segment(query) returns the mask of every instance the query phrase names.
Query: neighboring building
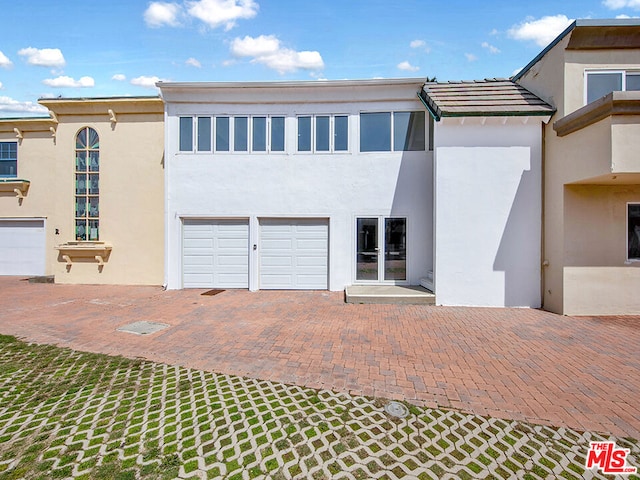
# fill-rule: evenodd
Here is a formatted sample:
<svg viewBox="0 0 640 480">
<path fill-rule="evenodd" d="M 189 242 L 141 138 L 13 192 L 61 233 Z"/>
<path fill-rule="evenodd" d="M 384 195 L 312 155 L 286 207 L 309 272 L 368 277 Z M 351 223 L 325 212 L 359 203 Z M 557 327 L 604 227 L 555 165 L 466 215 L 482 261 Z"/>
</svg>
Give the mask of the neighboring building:
<svg viewBox="0 0 640 480">
<path fill-rule="evenodd" d="M 577 20 L 513 79 L 557 108 L 557 113 L 544 130 L 544 229 L 543 274 L 544 308 L 559 313 L 574 315 L 640 314 L 640 308 L 640 110 L 640 20 Z"/>
<path fill-rule="evenodd" d="M 548 119 L 554 109 L 511 81 L 423 86 L 421 79 L 389 80 L 264 83 L 159 83 L 166 109 L 166 283 L 169 288 L 330 289 L 339 291 L 352 284 L 435 285 L 437 304 L 540 306 L 541 120 Z M 420 100 L 421 91 L 438 123 L 434 123 Z M 451 98 L 434 94 L 437 89 L 445 90 Z M 463 109 L 448 108 L 451 99 Z M 488 96 L 488 104 L 471 100 Z M 496 106 L 496 96 L 508 106 Z"/>
<path fill-rule="evenodd" d="M 97 99 L 43 99 L 39 102 L 53 113 L 48 118 L 0 119 L 0 275 L 54 275 L 57 283 L 163 284 L 163 219 L 162 204 L 164 195 L 163 148 L 163 103 L 158 97 Z"/>
</svg>

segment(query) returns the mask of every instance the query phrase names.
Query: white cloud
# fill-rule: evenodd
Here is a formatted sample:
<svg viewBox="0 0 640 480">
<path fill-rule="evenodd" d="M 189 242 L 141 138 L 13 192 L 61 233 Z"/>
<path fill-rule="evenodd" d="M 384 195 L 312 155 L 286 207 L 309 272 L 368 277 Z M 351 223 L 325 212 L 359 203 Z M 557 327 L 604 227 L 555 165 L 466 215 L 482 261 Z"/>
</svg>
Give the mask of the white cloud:
<svg viewBox="0 0 640 480">
<path fill-rule="evenodd" d="M 640 9 L 640 0 L 603 0 L 603 5 L 610 9 L 614 10 L 618 9 L 627 8 Z"/>
<path fill-rule="evenodd" d="M 562 14 L 553 16 L 546 16 L 539 19 L 528 18 L 519 24 L 512 27 L 507 32 L 509 37 L 517 40 L 528 41 L 534 41 L 538 46 L 545 47 L 551 42 L 568 27 L 572 20 Z"/>
<path fill-rule="evenodd" d="M 200 62 L 196 59 L 192 57 L 188 59 L 185 62 L 186 65 L 191 66 L 198 68 L 201 68 L 202 66 Z"/>
<path fill-rule="evenodd" d="M 478 57 L 475 55 L 470 53 L 466 53 L 464 54 L 466 58 L 469 62 L 473 62 L 478 60 Z"/>
<path fill-rule="evenodd" d="M 282 46 L 280 40 L 273 35 L 263 35 L 254 38 L 249 36 L 242 38 L 235 38 L 231 44 L 231 53 L 237 57 L 252 57 L 251 63 L 261 63 L 272 69 L 276 70 L 281 74 L 295 71 L 299 69 L 310 70 L 320 70 L 324 68 L 324 62 L 319 52 L 315 51 L 296 51 Z"/>
<path fill-rule="evenodd" d="M 175 3 L 159 2 L 151 2 L 143 15 L 144 21 L 149 27 L 156 28 L 166 25 L 171 26 L 180 26 L 179 18 L 181 11 L 181 6 Z"/>
<path fill-rule="evenodd" d="M 16 100 L 6 96 L 0 96 L 0 112 L 14 113 L 25 114 L 46 114 L 48 111 L 48 109 L 38 104 L 31 102 L 20 102 Z"/>
<path fill-rule="evenodd" d="M 630 16 L 625 14 L 621 14 L 614 17 L 617 19 L 627 19 L 636 18 L 640 18 L 640 17 L 636 16 Z"/>
<path fill-rule="evenodd" d="M 406 71 L 415 72 L 419 70 L 419 67 L 411 65 L 408 61 L 403 61 L 397 65 L 398 70 Z"/>
<path fill-rule="evenodd" d="M 146 88 L 156 88 L 156 83 L 163 80 L 156 76 L 140 76 L 132 79 L 130 82 L 133 85 L 140 86 Z"/>
<path fill-rule="evenodd" d="M 481 45 L 482 47 L 486 49 L 492 54 L 496 54 L 501 53 L 500 49 L 492 45 L 487 42 L 483 42 Z"/>
<path fill-rule="evenodd" d="M 64 88 L 75 88 L 80 87 L 84 88 L 91 87 L 95 86 L 95 82 L 93 78 L 88 76 L 81 77 L 79 80 L 76 80 L 71 77 L 67 76 L 60 76 L 53 79 L 45 79 L 42 83 L 46 85 L 51 87 Z"/>
<path fill-rule="evenodd" d="M 0 52 L 0 67 L 5 68 L 10 68 L 14 65 L 13 64 L 9 58 L 5 56 L 3 52 L 1 50 Z"/>
<path fill-rule="evenodd" d="M 124 81 L 126 80 L 126 76 L 123 74 L 115 74 L 112 76 L 112 80 L 119 81 Z"/>
<path fill-rule="evenodd" d="M 63 55 L 60 49 L 51 49 L 47 48 L 43 49 L 39 49 L 31 47 L 25 48 L 18 51 L 18 55 L 25 57 L 28 64 L 36 66 L 51 67 L 63 67 L 66 63 Z"/>
<path fill-rule="evenodd" d="M 424 47 L 426 46 L 426 42 L 423 40 L 418 40 L 418 39 L 410 42 L 410 47 L 413 48 L 419 48 Z"/>
<path fill-rule="evenodd" d="M 216 28 L 224 26 L 225 30 L 229 30 L 235 26 L 237 20 L 254 18 L 257 14 L 259 6 L 254 0 L 194 0 L 186 2 L 187 10 L 190 15 L 202 21 L 212 28 Z"/>
<path fill-rule="evenodd" d="M 0 82 L 0 90 L 2 90 L 4 88 L 2 82 Z"/>
<path fill-rule="evenodd" d="M 500 32 L 496 29 L 495 28 L 493 29 L 489 32 L 489 35 L 494 36 L 498 35 Z"/>
</svg>

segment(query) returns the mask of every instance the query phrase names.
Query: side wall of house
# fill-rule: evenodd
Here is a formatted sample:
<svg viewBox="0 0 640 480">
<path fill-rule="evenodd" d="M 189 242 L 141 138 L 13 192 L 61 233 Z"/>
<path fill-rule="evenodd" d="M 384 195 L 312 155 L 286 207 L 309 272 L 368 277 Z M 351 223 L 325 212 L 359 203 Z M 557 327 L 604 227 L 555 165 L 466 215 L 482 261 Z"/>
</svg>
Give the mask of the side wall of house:
<svg viewBox="0 0 640 480">
<path fill-rule="evenodd" d="M 438 304 L 444 305 L 540 307 L 541 197 L 541 127 L 539 119 L 530 118 L 525 125 L 520 118 L 498 119 L 445 119 L 436 126 L 435 170 L 435 282 Z"/>
</svg>

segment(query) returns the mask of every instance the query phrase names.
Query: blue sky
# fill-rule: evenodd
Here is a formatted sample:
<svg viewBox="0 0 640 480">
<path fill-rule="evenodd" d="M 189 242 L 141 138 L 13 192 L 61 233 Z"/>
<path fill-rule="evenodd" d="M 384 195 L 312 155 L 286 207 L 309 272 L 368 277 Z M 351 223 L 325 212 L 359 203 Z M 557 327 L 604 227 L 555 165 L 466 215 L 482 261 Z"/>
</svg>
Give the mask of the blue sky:
<svg viewBox="0 0 640 480">
<path fill-rule="evenodd" d="M 182 0 L 164 1 L 130 0 L 33 0 L 18 2 L 2 1 L 3 32 L 0 42 L 0 118 L 47 113 L 36 102 L 41 97 L 93 97 L 158 94 L 154 81 L 249 81 L 437 77 L 438 81 L 508 77 L 525 65 L 575 18 L 626 18 L 640 15 L 640 0 L 539 0 L 532 2 L 501 0 L 481 2 L 462 0 L 441 1 L 421 0 Z"/>
</svg>

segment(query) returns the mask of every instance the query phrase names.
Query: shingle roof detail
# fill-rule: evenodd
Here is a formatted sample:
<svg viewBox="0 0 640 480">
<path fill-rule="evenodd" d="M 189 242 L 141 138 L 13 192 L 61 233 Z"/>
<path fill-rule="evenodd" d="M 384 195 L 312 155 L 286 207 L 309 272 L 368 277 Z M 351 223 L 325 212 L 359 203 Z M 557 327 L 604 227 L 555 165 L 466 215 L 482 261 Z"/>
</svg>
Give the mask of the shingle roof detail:
<svg viewBox="0 0 640 480">
<path fill-rule="evenodd" d="M 554 114 L 554 108 L 520 85 L 508 79 L 487 79 L 482 81 L 436 83 L 425 83 L 419 94 L 425 104 L 436 120 L 445 117 L 495 116 L 533 116 L 538 115 L 545 116 Z"/>
</svg>

